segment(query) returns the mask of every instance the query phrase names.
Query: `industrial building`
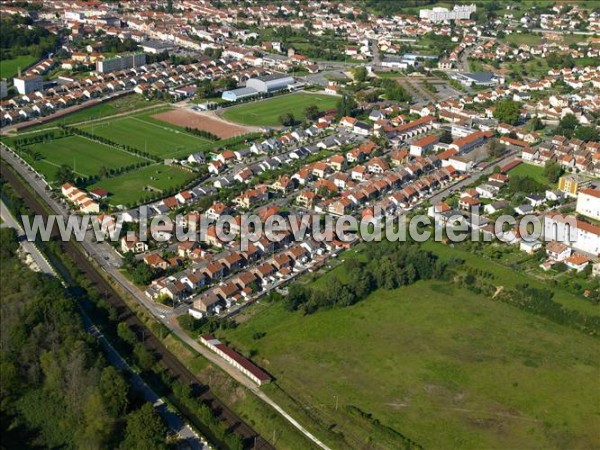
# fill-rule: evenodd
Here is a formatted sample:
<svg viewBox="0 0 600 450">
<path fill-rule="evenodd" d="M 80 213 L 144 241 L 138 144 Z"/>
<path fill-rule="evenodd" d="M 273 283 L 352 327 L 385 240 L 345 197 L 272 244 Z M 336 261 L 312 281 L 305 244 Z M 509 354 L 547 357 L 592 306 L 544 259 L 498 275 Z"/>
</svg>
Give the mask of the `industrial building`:
<svg viewBox="0 0 600 450">
<path fill-rule="evenodd" d="M 39 91 L 43 89 L 43 77 L 35 75 L 28 76 L 16 77 L 13 79 L 13 83 L 19 94 L 26 94 L 30 92 Z"/>
<path fill-rule="evenodd" d="M 99 61 L 96 64 L 96 71 L 100 73 L 107 73 L 127 69 L 141 66 L 146 63 L 146 54 L 142 53 L 134 53 L 136 54 L 121 55 L 116 57 Z"/>
<path fill-rule="evenodd" d="M 463 72 L 451 75 L 451 77 L 465 86 L 469 87 L 474 85 L 481 86 L 485 86 L 490 87 L 504 83 L 504 79 L 490 72 L 484 72 L 466 73 Z"/>
<path fill-rule="evenodd" d="M 268 93 L 288 88 L 289 86 L 294 84 L 294 79 L 292 76 L 285 74 L 275 73 L 270 75 L 248 79 L 245 87 L 254 89 L 260 93 Z"/>
</svg>

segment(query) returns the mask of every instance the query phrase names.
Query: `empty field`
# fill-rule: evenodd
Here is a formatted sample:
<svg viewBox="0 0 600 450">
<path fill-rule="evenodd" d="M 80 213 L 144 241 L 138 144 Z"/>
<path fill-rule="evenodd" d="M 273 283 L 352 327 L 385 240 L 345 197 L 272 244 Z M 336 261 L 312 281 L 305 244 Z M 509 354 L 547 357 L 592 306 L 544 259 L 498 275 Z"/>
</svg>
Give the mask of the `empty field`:
<svg viewBox="0 0 600 450">
<path fill-rule="evenodd" d="M 154 112 L 149 113 L 126 116 L 81 126 L 82 129 L 115 142 L 130 146 L 145 151 L 163 158 L 174 158 L 183 157 L 200 150 L 212 149 L 215 144 L 210 140 L 189 134 L 182 129 L 173 125 L 155 120 L 150 117 Z"/>
<path fill-rule="evenodd" d="M 296 94 L 284 95 L 270 99 L 253 102 L 232 107 L 227 109 L 222 113 L 222 117 L 230 121 L 247 125 L 260 126 L 276 126 L 281 125 L 279 119 L 280 115 L 287 113 L 293 114 L 296 120 L 301 120 L 305 118 L 305 110 L 308 106 L 315 105 L 322 111 L 335 109 L 339 97 L 321 94 L 295 93 Z"/>
<path fill-rule="evenodd" d="M 30 145 L 26 147 L 36 153 L 35 158 L 23 151 L 22 156 L 35 168 L 47 178 L 50 182 L 54 180 L 57 169 L 64 164 L 69 166 L 80 176 L 98 175 L 102 167 L 110 170 L 138 163 L 146 160 L 118 149 L 77 136 L 70 136 L 53 140 L 48 142 Z"/>
<path fill-rule="evenodd" d="M 520 164 L 509 172 L 509 175 L 514 176 L 514 175 L 521 176 L 527 176 L 542 184 L 549 185 L 551 184 L 547 178 L 544 174 L 544 167 L 537 166 L 530 164 L 523 163 Z"/>
<path fill-rule="evenodd" d="M 0 61 L 0 78 L 11 78 L 16 76 L 19 69 L 25 70 L 25 69 L 33 64 L 37 61 L 37 57 L 30 55 L 21 55 L 14 58 Z"/>
<path fill-rule="evenodd" d="M 252 128 L 231 124 L 219 118 L 212 117 L 207 113 L 200 113 L 179 109 L 175 109 L 152 115 L 152 118 L 173 125 L 184 128 L 188 127 L 206 131 L 212 133 L 222 139 L 226 139 L 246 134 L 252 132 Z"/>
<path fill-rule="evenodd" d="M 253 359 L 277 378 L 276 383 L 264 387 L 266 391 L 333 448 L 399 448 L 398 432 L 427 448 L 592 448 L 600 446 L 598 404 L 600 397 L 597 381 L 600 376 L 599 340 L 503 304 L 494 302 L 442 281 L 428 281 L 391 291 L 379 290 L 364 301 L 350 307 L 325 310 L 306 316 L 285 311 L 281 304 L 273 304 L 235 328 L 218 333 L 239 349 L 253 355 Z M 356 413 L 357 409 L 372 417 Z"/>
<path fill-rule="evenodd" d="M 134 203 L 138 202 L 145 198 L 148 193 L 147 186 L 155 190 L 165 190 L 177 187 L 185 183 L 193 178 L 194 174 L 186 171 L 177 167 L 171 167 L 160 164 L 155 164 L 112 178 L 102 180 L 87 188 L 89 189 L 102 188 L 110 192 L 109 203 L 115 205 Z"/>
</svg>

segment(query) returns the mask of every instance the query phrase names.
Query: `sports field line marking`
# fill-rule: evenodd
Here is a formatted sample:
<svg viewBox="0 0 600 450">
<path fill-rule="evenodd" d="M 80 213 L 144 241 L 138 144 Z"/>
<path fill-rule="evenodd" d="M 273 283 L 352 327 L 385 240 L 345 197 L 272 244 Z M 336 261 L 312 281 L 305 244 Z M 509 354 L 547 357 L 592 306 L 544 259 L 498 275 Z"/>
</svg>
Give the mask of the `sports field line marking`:
<svg viewBox="0 0 600 450">
<path fill-rule="evenodd" d="M 208 140 L 192 134 L 186 132 L 163 126 L 141 119 L 137 117 L 130 117 L 128 118 L 133 119 L 146 124 L 154 126 L 158 128 L 172 132 L 176 134 L 181 134 L 195 138 L 204 142 L 208 142 Z"/>
<path fill-rule="evenodd" d="M 103 145 L 108 147 L 114 150 L 120 151 L 125 154 L 149 161 L 154 161 L 153 159 L 145 157 L 146 156 L 135 154 L 136 153 L 125 151 L 127 150 L 112 145 L 97 141 L 91 138 L 83 136 L 75 135 L 77 136 L 95 143 Z"/>
<path fill-rule="evenodd" d="M 52 166 L 59 168 L 62 166 L 48 160 L 44 158 L 45 159 L 38 160 L 39 162 L 43 162 Z M 84 177 L 88 177 L 88 175 L 77 171 L 72 171 L 75 173 L 79 175 Z M 70 169 L 73 170 L 73 168 Z"/>
</svg>

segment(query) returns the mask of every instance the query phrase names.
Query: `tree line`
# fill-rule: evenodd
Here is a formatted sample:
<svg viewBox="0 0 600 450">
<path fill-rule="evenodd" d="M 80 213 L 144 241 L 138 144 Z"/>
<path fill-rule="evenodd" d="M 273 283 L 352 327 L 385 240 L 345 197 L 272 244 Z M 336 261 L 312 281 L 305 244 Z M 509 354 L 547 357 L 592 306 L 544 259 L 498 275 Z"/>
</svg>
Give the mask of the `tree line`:
<svg viewBox="0 0 600 450">
<path fill-rule="evenodd" d="M 377 289 L 392 290 L 402 286 L 409 285 L 419 280 L 444 278 L 447 265 L 439 260 L 433 253 L 421 249 L 415 244 L 381 242 L 367 247 L 364 251 L 364 261 L 354 258 L 348 260 L 345 264 L 345 268 L 349 275 L 347 282 L 342 282 L 337 276 L 333 276 L 328 282 L 326 288 L 313 287 L 297 284 L 291 285 L 284 304 L 286 309 L 292 311 L 301 310 L 306 314 L 311 314 L 322 308 L 328 308 L 336 306 L 350 306 L 364 299 Z"/>
<path fill-rule="evenodd" d="M 185 130 L 185 131 L 191 134 L 199 136 L 205 138 L 209 140 L 215 141 L 219 140 L 219 136 L 215 134 L 205 130 L 200 129 L 187 126 L 186 125 Z"/>
<path fill-rule="evenodd" d="M 146 151 L 143 151 L 135 147 L 130 146 L 125 144 L 118 143 L 102 136 L 97 135 L 73 126 L 68 127 L 60 125 L 60 127 L 63 127 L 73 134 L 104 144 L 117 148 L 122 149 L 126 151 L 153 161 L 156 162 L 162 162 L 161 158 Z"/>
<path fill-rule="evenodd" d="M 592 336 L 600 336 L 600 317 L 591 316 L 578 311 L 566 308 L 554 300 L 554 292 L 550 289 L 533 287 L 526 283 L 516 284 L 513 289 L 504 289 L 497 292 L 496 286 L 487 280 L 494 277 L 488 272 L 477 269 L 467 270 L 467 275 L 456 277 L 453 281 L 480 295 L 484 295 L 488 298 L 508 304 L 540 316 L 559 324 L 571 327 Z"/>
</svg>

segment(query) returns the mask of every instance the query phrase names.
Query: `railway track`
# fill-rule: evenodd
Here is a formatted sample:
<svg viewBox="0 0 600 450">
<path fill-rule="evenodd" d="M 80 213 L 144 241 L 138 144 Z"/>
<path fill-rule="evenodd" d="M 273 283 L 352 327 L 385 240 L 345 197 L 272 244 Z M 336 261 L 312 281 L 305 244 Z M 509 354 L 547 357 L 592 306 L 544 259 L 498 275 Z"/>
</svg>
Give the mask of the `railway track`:
<svg viewBox="0 0 600 450">
<path fill-rule="evenodd" d="M 162 343 L 131 310 L 120 296 L 114 289 L 101 275 L 79 248 L 72 241 L 60 242 L 63 250 L 86 276 L 97 291 L 104 294 L 105 298 L 116 309 L 119 321 L 126 322 L 139 339 L 150 350 L 157 355 L 161 363 L 181 382 L 191 385 L 198 398 L 202 400 L 211 410 L 216 418 L 226 423 L 230 432 L 239 435 L 244 443 L 244 448 L 260 450 L 274 450 L 273 446 L 216 397 L 212 393 L 207 386 L 203 385 Z M 19 176 L 9 169 L 6 164 L 1 164 L 0 169 L 0 174 L 16 191 L 23 199 L 24 203 L 35 213 L 47 218 L 48 214 L 42 201 L 31 193 Z M 203 431 L 203 426 L 192 417 L 187 417 L 190 421 Z M 53 236 L 58 235 L 57 231 L 53 229 Z"/>
</svg>

